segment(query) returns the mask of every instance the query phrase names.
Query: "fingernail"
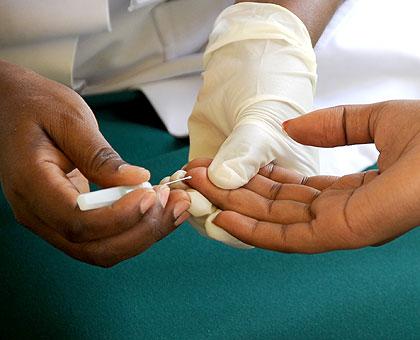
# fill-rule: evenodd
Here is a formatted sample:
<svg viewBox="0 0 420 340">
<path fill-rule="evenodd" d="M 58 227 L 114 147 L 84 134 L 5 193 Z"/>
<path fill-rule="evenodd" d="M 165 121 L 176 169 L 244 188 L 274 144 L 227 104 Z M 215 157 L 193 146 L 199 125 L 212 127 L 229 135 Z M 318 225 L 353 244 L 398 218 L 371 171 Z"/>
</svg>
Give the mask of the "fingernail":
<svg viewBox="0 0 420 340">
<path fill-rule="evenodd" d="M 166 185 L 162 185 L 164 186 L 160 186 L 157 192 L 157 194 L 158 198 L 161 203 L 162 206 L 165 207 L 167 203 L 169 196 L 170 192 L 170 188 Z"/>
<path fill-rule="evenodd" d="M 124 170 L 124 168 L 126 168 L 130 166 L 129 164 L 123 164 L 119 166 L 118 169 L 119 172 Z"/>
<path fill-rule="evenodd" d="M 181 202 L 177 202 L 174 208 L 173 213 L 174 219 L 177 220 L 181 215 L 183 213 L 190 207 L 190 203 L 187 201 L 179 201 Z"/>
<path fill-rule="evenodd" d="M 189 218 L 190 214 L 186 211 L 185 212 L 181 214 L 182 215 L 178 217 L 174 223 L 174 224 L 176 227 L 182 224 L 183 223 Z"/>
<path fill-rule="evenodd" d="M 120 165 L 118 168 L 118 172 L 125 173 L 123 172 L 127 172 L 126 171 L 131 169 L 131 171 L 135 170 L 141 172 L 147 170 L 141 167 L 136 166 L 125 163 L 125 164 Z"/>
<path fill-rule="evenodd" d="M 154 205 L 156 198 L 155 192 L 153 191 L 145 194 L 140 203 L 140 210 L 142 214 L 144 214 Z"/>
<path fill-rule="evenodd" d="M 170 176 L 168 176 L 164 178 L 160 181 L 160 185 L 164 185 L 169 182 L 170 182 Z"/>
</svg>

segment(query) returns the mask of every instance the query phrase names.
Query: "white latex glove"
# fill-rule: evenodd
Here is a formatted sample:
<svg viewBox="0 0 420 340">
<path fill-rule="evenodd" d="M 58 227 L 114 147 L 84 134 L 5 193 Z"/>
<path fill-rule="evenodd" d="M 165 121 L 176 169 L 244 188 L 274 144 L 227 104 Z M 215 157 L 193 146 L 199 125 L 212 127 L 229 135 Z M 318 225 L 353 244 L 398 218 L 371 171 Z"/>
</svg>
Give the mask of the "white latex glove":
<svg viewBox="0 0 420 340">
<path fill-rule="evenodd" d="M 240 3 L 225 10 L 217 20 L 204 56 L 203 84 L 189 122 L 191 148 L 189 156 L 190 160 L 200 157 L 215 158 L 209 169 L 210 180 L 216 185 L 225 189 L 233 189 L 244 185 L 264 166 L 273 161 L 286 168 L 292 169 L 307 175 L 315 175 L 318 171 L 318 158 L 316 149 L 300 145 L 288 138 L 281 129 L 281 122 L 301 115 L 311 110 L 316 80 L 316 61 L 310 37 L 305 26 L 293 13 L 278 5 L 254 3 Z"/>
</svg>

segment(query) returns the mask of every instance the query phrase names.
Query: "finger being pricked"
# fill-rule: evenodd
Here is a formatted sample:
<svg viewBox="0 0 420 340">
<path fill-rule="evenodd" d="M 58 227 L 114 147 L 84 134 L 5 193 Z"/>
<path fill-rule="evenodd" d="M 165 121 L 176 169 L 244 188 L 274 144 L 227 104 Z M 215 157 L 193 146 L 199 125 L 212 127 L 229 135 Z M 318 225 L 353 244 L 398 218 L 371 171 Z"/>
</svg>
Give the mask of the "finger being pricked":
<svg viewBox="0 0 420 340">
<path fill-rule="evenodd" d="M 266 221 L 278 223 L 290 223 L 293 221 L 310 221 L 312 218 L 309 204 L 293 200 L 293 192 L 289 199 L 284 199 L 280 200 L 267 198 L 245 187 L 233 190 L 227 190 L 221 189 L 212 184 L 207 175 L 207 167 L 199 167 L 188 170 L 187 175 L 192 176 L 192 179 L 187 181 L 187 184 L 199 191 L 216 206 L 223 210 L 231 210 L 256 219 Z M 301 194 L 299 191 L 296 196 Z"/>
</svg>

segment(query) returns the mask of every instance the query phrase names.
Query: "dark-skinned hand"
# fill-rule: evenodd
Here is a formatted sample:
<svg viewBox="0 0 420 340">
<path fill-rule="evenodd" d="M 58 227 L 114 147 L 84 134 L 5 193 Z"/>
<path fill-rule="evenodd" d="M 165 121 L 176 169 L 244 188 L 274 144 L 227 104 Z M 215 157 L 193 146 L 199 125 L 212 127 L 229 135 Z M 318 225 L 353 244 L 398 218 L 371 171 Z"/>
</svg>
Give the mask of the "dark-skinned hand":
<svg viewBox="0 0 420 340">
<path fill-rule="evenodd" d="M 142 252 L 171 232 L 188 217 L 189 197 L 184 191 L 169 191 L 168 187 L 158 187 L 153 190 L 144 189 L 133 191 L 111 206 L 86 212 L 79 211 L 76 201 L 78 195 L 89 190 L 88 179 L 102 187 L 141 184 L 151 177 L 146 169 L 126 164 L 105 139 L 100 132 L 94 115 L 82 98 L 69 88 L 40 76 L 35 73 L 5 62 L 0 62 L 0 168 L 1 184 L 6 197 L 9 202 L 18 221 L 56 247 L 75 258 L 91 264 L 108 267 Z"/>
</svg>

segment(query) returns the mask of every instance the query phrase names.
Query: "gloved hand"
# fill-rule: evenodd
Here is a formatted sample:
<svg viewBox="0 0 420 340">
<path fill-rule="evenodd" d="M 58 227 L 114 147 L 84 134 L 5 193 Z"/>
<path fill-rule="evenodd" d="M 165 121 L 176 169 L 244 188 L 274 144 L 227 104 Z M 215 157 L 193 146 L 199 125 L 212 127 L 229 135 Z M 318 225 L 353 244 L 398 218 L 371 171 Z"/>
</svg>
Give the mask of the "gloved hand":
<svg viewBox="0 0 420 340">
<path fill-rule="evenodd" d="M 208 172 L 210 180 L 216 185 L 225 189 L 233 189 L 244 185 L 258 172 L 260 168 L 273 161 L 283 167 L 295 170 L 305 175 L 315 175 L 318 170 L 318 159 L 316 149 L 300 145 L 288 138 L 280 128 L 283 121 L 302 115 L 311 109 L 316 79 L 316 62 L 310 38 L 305 25 L 292 13 L 279 5 L 255 3 L 240 3 L 227 9 L 219 16 L 204 55 L 204 63 L 203 84 L 189 122 L 191 146 L 189 160 L 201 157 L 214 158 Z"/>
</svg>

